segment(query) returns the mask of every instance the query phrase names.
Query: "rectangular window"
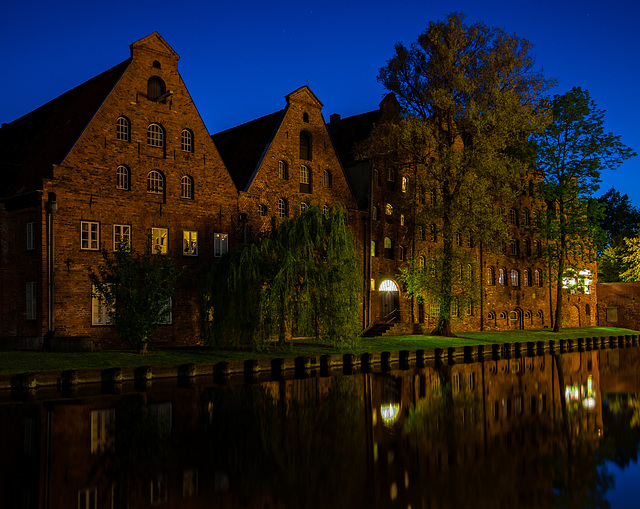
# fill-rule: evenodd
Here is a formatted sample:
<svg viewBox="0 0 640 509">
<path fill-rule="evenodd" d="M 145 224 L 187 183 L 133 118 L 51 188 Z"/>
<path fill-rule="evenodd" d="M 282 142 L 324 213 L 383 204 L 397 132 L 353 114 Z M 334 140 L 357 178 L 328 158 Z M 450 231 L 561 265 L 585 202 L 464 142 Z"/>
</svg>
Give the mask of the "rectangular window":
<svg viewBox="0 0 640 509">
<path fill-rule="evenodd" d="M 97 487 L 91 487 L 93 488 L 83 489 L 78 491 L 78 509 L 97 509 Z"/>
<path fill-rule="evenodd" d="M 214 257 L 220 257 L 224 254 L 228 253 L 228 234 L 218 233 L 214 233 Z"/>
<path fill-rule="evenodd" d="M 81 221 L 81 249 L 88 250 L 99 250 L 99 223 L 97 222 Z"/>
<path fill-rule="evenodd" d="M 183 256 L 198 256 L 198 231 L 183 231 Z"/>
<path fill-rule="evenodd" d="M 171 325 L 172 323 L 172 300 L 170 296 L 162 310 L 163 316 L 158 322 L 159 324 L 166 325 Z"/>
<path fill-rule="evenodd" d="M 168 229 L 164 228 L 152 228 L 152 247 L 154 252 L 158 254 L 167 254 L 168 250 Z"/>
<path fill-rule="evenodd" d="M 121 245 L 125 246 L 126 245 L 130 246 L 131 240 L 131 225 L 113 225 L 113 247 L 115 252 Z"/>
<path fill-rule="evenodd" d="M 30 222 L 26 224 L 27 228 L 27 232 L 26 230 L 27 238 L 27 242 L 26 249 L 29 250 L 34 250 L 35 248 L 35 224 L 34 222 Z"/>
<path fill-rule="evenodd" d="M 100 294 L 92 285 L 92 325 L 96 325 L 100 326 L 111 325 L 110 313 L 115 309 L 115 303 L 108 303 L 102 294 Z"/>
<path fill-rule="evenodd" d="M 35 320 L 37 317 L 37 293 L 36 282 L 26 282 L 26 320 Z"/>
<path fill-rule="evenodd" d="M 113 447 L 115 432 L 114 426 L 115 424 L 115 409 L 111 408 L 109 409 L 101 409 L 91 411 L 91 453 L 94 454 L 108 450 Z"/>
</svg>

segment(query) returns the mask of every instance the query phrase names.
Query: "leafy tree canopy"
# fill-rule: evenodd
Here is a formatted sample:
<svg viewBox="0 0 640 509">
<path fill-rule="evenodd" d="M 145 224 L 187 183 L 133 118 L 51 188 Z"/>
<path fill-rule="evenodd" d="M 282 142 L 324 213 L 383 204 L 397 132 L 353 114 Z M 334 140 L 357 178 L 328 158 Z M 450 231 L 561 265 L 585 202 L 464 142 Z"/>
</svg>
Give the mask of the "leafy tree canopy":
<svg viewBox="0 0 640 509">
<path fill-rule="evenodd" d="M 415 224 L 431 230 L 432 236 L 440 241 L 440 248 L 429 254 L 440 272 L 438 285 L 433 285 L 432 299 L 439 301 L 440 316 L 434 334 L 451 335 L 450 311 L 453 300 L 456 257 L 454 241 L 458 232 L 468 232 L 478 242 L 499 246 L 506 238 L 505 218 L 496 205 L 510 203 L 518 194 L 532 162 L 531 146 L 526 141 L 529 134 L 543 128 L 549 119 L 541 97 L 553 83 L 535 69 L 530 42 L 481 23 L 466 25 L 462 14 L 452 13 L 442 21 L 429 23 L 416 42 L 407 47 L 399 42 L 395 47 L 395 54 L 379 72 L 378 80 L 395 95 L 405 112 L 401 119 L 377 126 L 369 140 L 360 148 L 360 157 L 373 159 L 377 165 L 411 168 L 415 176 Z M 425 199 L 425 193 L 431 193 L 432 199 Z"/>
<path fill-rule="evenodd" d="M 98 267 L 97 273 L 90 268 L 89 276 L 93 286 L 93 296 L 98 298 L 103 306 L 107 307 L 108 319 L 115 327 L 120 338 L 139 349 L 141 353 L 145 352 L 155 330 L 167 319 L 171 312 L 171 300 L 179 274 L 170 257 L 152 253 L 151 248 L 151 238 L 143 254 L 136 253 L 128 243 L 121 243 L 114 254 L 103 249 L 103 264 Z"/>
</svg>

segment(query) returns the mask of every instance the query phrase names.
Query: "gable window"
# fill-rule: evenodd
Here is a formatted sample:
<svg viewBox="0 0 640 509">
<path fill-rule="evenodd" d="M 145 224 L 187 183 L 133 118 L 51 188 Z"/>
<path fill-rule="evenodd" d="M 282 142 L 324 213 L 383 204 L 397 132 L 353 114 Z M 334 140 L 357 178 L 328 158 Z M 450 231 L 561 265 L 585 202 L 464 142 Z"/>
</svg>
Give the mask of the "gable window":
<svg viewBox="0 0 640 509">
<path fill-rule="evenodd" d="M 153 227 L 152 230 L 152 251 L 157 254 L 167 254 L 168 250 L 168 229 L 164 228 L 157 228 Z"/>
<path fill-rule="evenodd" d="M 125 225 L 113 224 L 113 245 L 114 251 L 118 250 L 122 246 L 130 246 L 131 238 L 131 225 Z"/>
<path fill-rule="evenodd" d="M 193 187 L 194 189 L 192 177 L 186 175 L 181 178 L 181 198 L 193 199 L 194 196 Z"/>
<path fill-rule="evenodd" d="M 194 148 L 193 135 L 192 131 L 188 129 L 183 129 L 181 135 L 181 150 L 187 152 L 194 152 Z"/>
<path fill-rule="evenodd" d="M 278 217 L 282 218 L 286 218 L 288 215 L 288 210 L 287 201 L 282 198 L 278 200 Z"/>
<path fill-rule="evenodd" d="M 303 115 L 303 122 L 308 123 L 309 121 L 309 116 L 307 112 L 304 112 Z"/>
<path fill-rule="evenodd" d="M 27 222 L 26 225 L 26 250 L 35 250 L 35 222 Z"/>
<path fill-rule="evenodd" d="M 130 142 L 130 121 L 125 117 L 122 116 L 117 118 L 116 127 L 116 134 L 117 140 L 121 141 L 125 141 Z"/>
<path fill-rule="evenodd" d="M 198 256 L 198 231 L 183 231 L 183 256 Z"/>
<path fill-rule="evenodd" d="M 329 170 L 325 170 L 323 174 L 323 187 L 326 188 L 331 188 L 332 186 L 332 175 L 330 171 Z"/>
<path fill-rule="evenodd" d="M 153 123 L 148 126 L 147 133 L 147 145 L 154 147 L 164 147 L 164 129 L 159 124 Z"/>
<path fill-rule="evenodd" d="M 224 254 L 228 253 L 228 234 L 220 233 L 214 233 L 214 257 L 220 257 Z"/>
<path fill-rule="evenodd" d="M 164 103 L 167 98 L 163 97 L 166 92 L 166 86 L 164 82 L 160 77 L 156 76 L 152 76 L 147 83 L 147 98 L 152 101 L 160 101 Z"/>
<path fill-rule="evenodd" d="M 310 171 L 309 167 L 305 165 L 301 165 L 300 170 L 300 192 L 309 193 L 311 192 L 311 178 Z"/>
<path fill-rule="evenodd" d="M 130 172 L 128 167 L 124 165 L 119 165 L 117 168 L 117 180 L 116 185 L 117 189 L 124 190 L 129 190 L 130 182 Z"/>
<path fill-rule="evenodd" d="M 312 160 L 312 138 L 310 133 L 306 131 L 300 131 L 300 159 L 305 160 Z"/>
<path fill-rule="evenodd" d="M 258 212 L 260 216 L 266 216 L 267 214 L 267 206 L 263 204 L 259 204 L 258 207 Z"/>
<path fill-rule="evenodd" d="M 115 308 L 115 302 L 110 302 L 104 297 L 102 293 L 98 292 L 94 286 L 92 286 L 91 300 L 92 298 L 91 313 L 92 325 L 96 325 L 100 326 L 111 325 L 111 320 L 110 316 Z"/>
<path fill-rule="evenodd" d="M 99 223 L 97 222 L 81 221 L 81 249 L 86 250 L 99 250 Z"/>
<path fill-rule="evenodd" d="M 164 191 L 164 179 L 163 174 L 156 170 L 153 170 L 147 174 L 147 192 L 155 194 L 162 194 Z"/>
<path fill-rule="evenodd" d="M 287 166 L 285 162 L 286 161 L 280 160 L 278 163 L 278 175 L 280 179 L 286 180 L 288 179 L 288 175 Z"/>
<path fill-rule="evenodd" d="M 36 282 L 26 282 L 26 320 L 35 320 L 37 317 L 37 293 Z"/>
</svg>

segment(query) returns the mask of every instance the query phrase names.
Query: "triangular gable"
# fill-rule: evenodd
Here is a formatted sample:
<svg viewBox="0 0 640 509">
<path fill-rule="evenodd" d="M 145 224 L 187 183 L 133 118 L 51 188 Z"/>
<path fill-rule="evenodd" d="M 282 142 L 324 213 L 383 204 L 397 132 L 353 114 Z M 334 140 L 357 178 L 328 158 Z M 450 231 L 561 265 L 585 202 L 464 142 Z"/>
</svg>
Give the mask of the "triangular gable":
<svg viewBox="0 0 640 509">
<path fill-rule="evenodd" d="M 306 84 L 287 95 L 285 97 L 287 101 L 287 104 L 296 101 L 304 102 L 313 104 L 316 108 L 322 109 L 324 105 L 311 90 Z"/>
<path fill-rule="evenodd" d="M 142 51 L 149 51 L 155 53 L 160 53 L 174 58 L 176 62 L 180 57 L 173 49 L 160 35 L 157 31 L 135 42 L 130 45 L 131 56 L 135 58 L 137 52 Z"/>
</svg>

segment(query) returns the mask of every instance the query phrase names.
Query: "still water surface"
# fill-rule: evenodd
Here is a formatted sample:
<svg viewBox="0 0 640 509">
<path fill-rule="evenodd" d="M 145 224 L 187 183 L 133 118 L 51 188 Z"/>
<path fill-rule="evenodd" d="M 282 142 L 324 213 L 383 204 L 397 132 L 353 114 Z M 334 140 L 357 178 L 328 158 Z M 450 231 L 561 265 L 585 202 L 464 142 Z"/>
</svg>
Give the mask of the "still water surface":
<svg viewBox="0 0 640 509">
<path fill-rule="evenodd" d="M 182 508 L 459 508 L 638 507 L 635 495 L 640 478 L 637 460 L 640 440 L 640 348 L 626 348 L 496 360 L 363 374 L 324 376 L 314 373 L 303 379 L 261 380 L 198 378 L 190 380 L 157 380 L 145 385 L 87 386 L 30 393 L 0 393 L 0 507 L 57 509 Z"/>
</svg>

